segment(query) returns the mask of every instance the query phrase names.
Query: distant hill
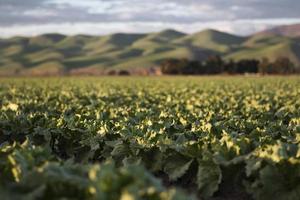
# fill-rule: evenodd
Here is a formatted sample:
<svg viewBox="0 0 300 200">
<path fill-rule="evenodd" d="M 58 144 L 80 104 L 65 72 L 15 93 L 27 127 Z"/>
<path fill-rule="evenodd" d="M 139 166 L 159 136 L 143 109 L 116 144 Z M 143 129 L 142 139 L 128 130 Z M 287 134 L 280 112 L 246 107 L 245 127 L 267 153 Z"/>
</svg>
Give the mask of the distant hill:
<svg viewBox="0 0 300 200">
<path fill-rule="evenodd" d="M 190 35 L 186 36 L 176 40 L 175 43 L 181 45 L 186 46 L 190 46 L 200 48 L 204 48 L 213 51 L 221 53 L 225 53 L 228 52 L 237 47 L 245 40 L 245 38 L 214 30 L 209 29 Z"/>
<path fill-rule="evenodd" d="M 277 35 L 272 33 L 259 33 L 254 35 L 253 35 L 246 40 L 240 46 L 238 50 L 228 53 L 225 58 L 237 60 L 242 59 L 253 59 L 251 58 L 258 59 L 267 58 L 271 60 L 275 60 L 276 58 L 283 57 L 287 57 L 296 64 L 300 66 L 300 42 L 298 39 L 284 36 Z"/>
<path fill-rule="evenodd" d="M 281 56 L 289 57 L 296 64 L 300 66 L 300 37 L 296 37 L 296 30 L 293 33 L 270 31 L 261 32 L 247 37 L 236 36 L 231 34 L 209 29 L 193 34 L 187 34 L 179 32 L 175 30 L 168 29 L 160 32 L 145 34 L 129 34 L 119 33 L 103 36 L 93 36 L 81 35 L 69 36 L 58 34 L 48 34 L 32 37 L 14 37 L 6 39 L 0 39 L 0 75 L 38 75 L 75 74 L 100 74 L 104 71 L 119 70 L 142 70 L 152 68 L 157 66 L 164 60 L 170 58 L 185 58 L 195 60 L 203 60 L 212 55 L 219 55 L 226 59 L 235 59 L 254 58 L 259 59 L 266 57 L 273 60 Z M 284 30 L 279 27 L 279 30 Z"/>
<path fill-rule="evenodd" d="M 275 34 L 284 36 L 293 37 L 300 37 L 300 24 L 293 24 L 295 25 L 290 25 L 278 26 L 268 30 L 266 30 L 260 33 L 263 33 L 261 34 L 268 33 Z"/>
</svg>

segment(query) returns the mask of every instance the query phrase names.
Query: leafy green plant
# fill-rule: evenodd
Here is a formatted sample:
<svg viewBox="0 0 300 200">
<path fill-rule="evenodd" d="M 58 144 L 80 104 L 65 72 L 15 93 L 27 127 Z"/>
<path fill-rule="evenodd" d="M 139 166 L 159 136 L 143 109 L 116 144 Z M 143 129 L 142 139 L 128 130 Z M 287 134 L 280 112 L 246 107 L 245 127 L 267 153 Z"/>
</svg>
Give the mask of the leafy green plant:
<svg viewBox="0 0 300 200">
<path fill-rule="evenodd" d="M 260 200 L 273 198 L 294 200 L 299 196 L 300 130 L 300 82 L 298 77 L 282 78 L 278 77 L 262 79 L 258 78 L 193 78 L 123 78 L 114 79 L 74 78 L 54 79 L 0 79 L 0 194 L 3 199 L 181 199 L 194 199 L 186 194 L 191 194 L 199 199 L 222 198 L 234 198 L 239 195 Z"/>
</svg>

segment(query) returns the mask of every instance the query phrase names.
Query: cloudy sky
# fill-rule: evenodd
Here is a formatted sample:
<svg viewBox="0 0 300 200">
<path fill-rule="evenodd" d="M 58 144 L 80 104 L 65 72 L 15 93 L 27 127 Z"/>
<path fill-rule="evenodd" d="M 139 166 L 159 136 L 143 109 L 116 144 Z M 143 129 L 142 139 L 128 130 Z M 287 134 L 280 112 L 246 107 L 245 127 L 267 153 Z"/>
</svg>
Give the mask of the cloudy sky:
<svg viewBox="0 0 300 200">
<path fill-rule="evenodd" d="M 300 23 L 300 0 L 0 0 L 0 37 L 9 37 L 15 35 L 35 35 L 43 33 L 56 32 L 67 34 L 86 34 L 99 35 L 117 32 L 151 32 L 171 28 L 190 33 L 199 31 L 206 28 L 212 28 L 237 34 L 246 35 L 275 25 Z"/>
</svg>

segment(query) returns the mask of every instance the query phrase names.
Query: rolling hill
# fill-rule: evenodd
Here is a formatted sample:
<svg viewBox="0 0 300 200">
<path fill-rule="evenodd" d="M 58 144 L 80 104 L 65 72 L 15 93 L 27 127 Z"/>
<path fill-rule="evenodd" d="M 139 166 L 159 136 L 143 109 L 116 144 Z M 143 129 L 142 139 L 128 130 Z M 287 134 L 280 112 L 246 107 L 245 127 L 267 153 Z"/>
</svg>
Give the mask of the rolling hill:
<svg viewBox="0 0 300 200">
<path fill-rule="evenodd" d="M 95 36 L 81 35 L 69 36 L 58 34 L 46 34 L 33 37 L 14 37 L 6 39 L 0 39 L 0 75 L 38 75 L 75 74 L 99 74 L 113 70 L 134 70 L 139 69 L 143 70 L 158 66 L 160 62 L 168 58 L 185 58 L 195 60 L 203 60 L 212 55 L 219 55 L 226 59 L 237 59 L 254 58 L 259 59 L 266 57 L 273 60 L 281 56 L 289 57 L 296 64 L 300 66 L 300 41 L 299 37 L 290 37 L 270 31 L 261 32 L 247 37 L 238 36 L 210 29 L 192 34 L 187 34 L 179 32 L 175 30 L 168 29 L 157 33 L 141 34 L 131 34 L 119 33 L 103 36 Z"/>
<path fill-rule="evenodd" d="M 203 48 L 220 53 L 225 53 L 230 51 L 239 46 L 245 39 L 245 38 L 214 30 L 209 29 L 194 34 L 183 37 L 175 41 L 175 43 L 181 46 L 190 46 L 198 48 Z"/>
<path fill-rule="evenodd" d="M 279 35 L 291 37 L 300 37 L 300 24 L 292 24 L 294 25 L 289 25 L 279 26 L 266 30 L 260 33 L 263 33 L 261 34 L 269 33 Z"/>
<path fill-rule="evenodd" d="M 270 60 L 274 60 L 279 57 L 287 57 L 296 64 L 300 66 L 300 44 L 299 40 L 292 38 L 284 36 L 277 35 L 272 33 L 259 33 L 248 38 L 245 42 L 241 44 L 238 50 L 225 55 L 225 58 L 237 60 L 242 59 L 253 59 L 251 58 L 258 59 L 267 58 Z"/>
</svg>

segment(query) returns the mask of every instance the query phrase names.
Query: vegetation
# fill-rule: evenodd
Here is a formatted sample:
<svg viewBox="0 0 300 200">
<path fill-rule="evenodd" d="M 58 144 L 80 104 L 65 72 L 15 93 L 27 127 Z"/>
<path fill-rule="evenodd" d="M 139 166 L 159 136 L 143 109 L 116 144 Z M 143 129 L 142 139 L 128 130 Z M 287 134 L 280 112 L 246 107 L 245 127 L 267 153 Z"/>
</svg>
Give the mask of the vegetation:
<svg viewBox="0 0 300 200">
<path fill-rule="evenodd" d="M 243 59 L 236 62 L 232 60 L 228 62 L 224 61 L 220 56 L 210 56 L 207 60 L 203 61 L 189 61 L 186 59 L 170 59 L 163 61 L 160 68 L 163 74 L 167 74 L 176 75 L 180 74 L 184 75 L 219 74 L 242 74 L 249 73 L 272 74 L 292 74 L 299 73 L 300 71 L 290 60 L 289 58 L 283 57 L 277 58 L 274 62 L 270 62 L 266 57 L 261 61 L 253 59 Z"/>
<path fill-rule="evenodd" d="M 299 38 L 275 35 L 271 33 L 261 33 L 246 37 L 237 36 L 213 30 L 206 30 L 196 33 L 188 35 L 174 30 L 167 30 L 156 33 L 142 34 L 115 34 L 103 36 L 88 36 L 82 35 L 70 36 L 66 36 L 58 34 L 48 34 L 32 37 L 16 37 L 5 39 L 0 39 L 0 75 L 39 75 L 82 74 L 97 75 L 110 74 L 112 69 L 118 74 L 121 70 L 125 70 L 132 74 L 136 73 L 141 74 L 146 74 L 151 72 L 151 68 L 158 67 L 161 62 L 167 59 L 183 59 L 201 61 L 207 60 L 211 56 L 218 55 L 223 59 L 227 61 L 231 60 L 238 61 L 243 59 L 252 60 L 252 59 L 261 60 L 266 57 L 270 62 L 274 62 L 277 58 L 286 57 L 299 68 L 300 64 L 300 49 Z M 50 64 L 56 65 L 49 70 L 44 67 Z"/>
<path fill-rule="evenodd" d="M 278 77 L 256 78 L 251 77 L 221 78 L 192 77 L 160 78 L 135 78 L 119 77 L 112 79 L 101 78 L 77 79 L 66 78 L 38 79 L 0 79 L 0 199 L 124 199 L 160 199 L 164 200 L 177 199 L 235 199 L 278 200 L 295 200 L 299 198 L 300 188 L 300 100 L 300 77 L 282 78 Z"/>
</svg>

